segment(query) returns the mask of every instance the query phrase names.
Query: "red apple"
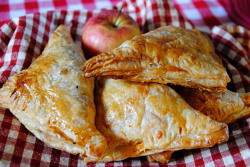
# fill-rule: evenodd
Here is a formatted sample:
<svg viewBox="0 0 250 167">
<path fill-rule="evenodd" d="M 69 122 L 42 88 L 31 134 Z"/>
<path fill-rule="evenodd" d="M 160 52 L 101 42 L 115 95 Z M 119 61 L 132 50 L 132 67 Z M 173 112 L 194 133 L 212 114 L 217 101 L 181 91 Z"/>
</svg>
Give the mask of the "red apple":
<svg viewBox="0 0 250 167">
<path fill-rule="evenodd" d="M 101 53 L 106 52 L 122 44 L 124 41 L 133 37 L 136 35 L 140 35 L 140 30 L 138 25 L 131 17 L 124 13 L 117 10 L 105 10 L 90 18 L 86 23 L 83 29 L 82 36 L 83 49 L 85 54 L 87 58 L 90 58 L 96 55 Z"/>
</svg>

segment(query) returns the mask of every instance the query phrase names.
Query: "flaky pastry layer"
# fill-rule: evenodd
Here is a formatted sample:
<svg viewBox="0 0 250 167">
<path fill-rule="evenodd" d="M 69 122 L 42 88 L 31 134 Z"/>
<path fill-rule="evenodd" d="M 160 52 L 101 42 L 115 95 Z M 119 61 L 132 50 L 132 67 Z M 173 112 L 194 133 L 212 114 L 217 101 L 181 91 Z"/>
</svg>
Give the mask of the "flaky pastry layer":
<svg viewBox="0 0 250 167">
<path fill-rule="evenodd" d="M 86 77 L 90 77 L 121 78 L 132 81 L 143 82 L 170 83 L 178 85 L 206 90 L 214 92 L 226 92 L 226 86 L 230 79 L 219 57 L 216 55 L 214 47 L 211 41 L 197 30 L 188 30 L 183 28 L 171 26 L 164 26 L 147 33 L 135 37 L 130 40 L 125 41 L 122 45 L 110 51 L 94 57 L 85 62 L 82 68 Z"/>
</svg>

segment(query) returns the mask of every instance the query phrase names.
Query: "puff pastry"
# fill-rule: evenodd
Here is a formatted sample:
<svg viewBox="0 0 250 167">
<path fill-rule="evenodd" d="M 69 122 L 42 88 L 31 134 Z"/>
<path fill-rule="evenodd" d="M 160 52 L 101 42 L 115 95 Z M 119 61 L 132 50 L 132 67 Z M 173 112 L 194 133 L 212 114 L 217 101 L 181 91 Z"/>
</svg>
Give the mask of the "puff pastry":
<svg viewBox="0 0 250 167">
<path fill-rule="evenodd" d="M 185 100 L 190 106 L 208 116 L 214 120 L 227 124 L 232 123 L 242 118 L 250 116 L 250 93 L 238 93 L 232 92 L 228 90 L 224 93 L 215 93 L 188 88 L 178 87 L 179 88 L 175 89 Z M 165 151 L 165 152 L 157 154 L 147 156 L 148 161 L 150 162 L 154 162 L 155 160 L 163 163 L 167 163 L 172 155 L 173 151 Z"/>
<path fill-rule="evenodd" d="M 74 43 L 72 39 L 69 30 L 61 24 L 52 35 L 42 54 L 33 62 L 29 68 L 11 76 L 0 90 L 0 106 L 9 109 L 25 126 L 29 130 L 38 138 L 47 144 L 55 148 L 75 154 L 81 154 L 81 156 L 100 157 L 105 150 L 107 145 L 107 141 L 95 127 L 95 114 L 96 114 L 93 95 L 94 82 L 93 78 L 85 78 L 83 73 L 80 68 L 85 59 L 81 48 Z"/>
<path fill-rule="evenodd" d="M 117 48 L 105 53 L 103 53 L 86 61 L 82 67 L 86 77 L 92 77 L 121 78 L 132 81 L 143 82 L 171 83 L 173 84 L 202 89 L 214 92 L 226 92 L 226 86 L 230 79 L 219 57 L 216 55 L 214 47 L 211 41 L 197 30 L 188 30 L 183 28 L 171 26 L 164 26 L 145 34 L 138 36 L 126 41 Z"/>
<path fill-rule="evenodd" d="M 171 157 L 174 152 L 175 151 L 163 151 L 165 152 L 149 155 L 146 156 L 146 157 L 149 163 L 152 163 L 157 161 L 158 162 L 164 163 L 168 163 Z"/>
<path fill-rule="evenodd" d="M 175 89 L 188 104 L 193 108 L 197 110 L 210 117 L 211 119 L 228 124 L 232 123 L 242 118 L 250 116 L 250 92 L 246 93 L 236 93 L 229 90 L 223 93 L 215 93 L 204 91 L 202 91 L 198 89 L 193 89 L 187 88 L 181 87 L 183 88 L 179 88 Z"/>
<path fill-rule="evenodd" d="M 85 158 L 85 162 L 96 162 L 119 161 L 131 157 L 135 157 L 152 154 L 169 150 L 191 149 L 196 148 L 213 146 L 214 144 L 223 142 L 228 139 L 228 129 L 227 124 L 219 123 L 200 113 L 193 109 L 172 89 L 166 85 L 153 83 L 149 84 L 132 82 L 124 80 L 117 80 L 109 79 L 103 80 L 99 79 L 96 84 L 95 102 L 97 111 L 96 122 L 97 129 L 104 135 L 108 142 L 107 148 L 102 158 Z"/>
</svg>

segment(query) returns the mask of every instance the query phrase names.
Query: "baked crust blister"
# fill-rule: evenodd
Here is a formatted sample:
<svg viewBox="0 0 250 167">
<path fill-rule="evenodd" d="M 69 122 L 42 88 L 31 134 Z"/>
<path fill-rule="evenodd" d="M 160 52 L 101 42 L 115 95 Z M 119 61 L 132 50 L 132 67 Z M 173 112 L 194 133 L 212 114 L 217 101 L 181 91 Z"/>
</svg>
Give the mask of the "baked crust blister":
<svg viewBox="0 0 250 167">
<path fill-rule="evenodd" d="M 69 152 L 73 154 L 81 154 L 82 156 L 95 157 L 101 156 L 107 145 L 106 140 L 95 127 L 95 108 L 93 96 L 94 82 L 94 78 L 85 78 L 83 72 L 79 70 L 85 59 L 81 48 L 74 43 L 67 28 L 63 25 L 58 27 L 51 37 L 42 54 L 33 62 L 29 68 L 18 73 L 10 77 L 0 90 L 0 103 L 1 107 L 8 108 L 20 121 L 29 130 L 37 137 L 47 144 L 55 148 Z"/>
<path fill-rule="evenodd" d="M 171 26 L 164 26 L 147 33 L 135 37 L 130 40 L 125 41 L 122 45 L 110 51 L 94 57 L 85 62 L 82 68 L 86 77 L 122 78 L 127 80 L 141 82 L 153 82 L 166 84 L 169 83 L 206 90 L 214 92 L 226 92 L 226 86 L 230 79 L 219 57 L 217 56 L 213 45 L 209 39 L 196 30 L 188 30 L 183 28 Z"/>
<path fill-rule="evenodd" d="M 131 82 L 124 80 L 105 79 L 107 80 L 99 80 L 96 84 L 95 102 L 97 111 L 96 124 L 97 129 L 104 135 L 108 142 L 107 150 L 102 158 L 93 159 L 88 157 L 84 161 L 91 162 L 102 162 L 122 160 L 131 157 L 135 157 L 157 153 L 166 150 L 173 150 L 190 149 L 206 147 L 210 147 L 217 143 L 227 141 L 228 137 L 228 129 L 227 124 L 219 123 L 200 113 L 193 109 L 172 89 L 169 86 L 161 84 L 147 84 Z"/>
</svg>

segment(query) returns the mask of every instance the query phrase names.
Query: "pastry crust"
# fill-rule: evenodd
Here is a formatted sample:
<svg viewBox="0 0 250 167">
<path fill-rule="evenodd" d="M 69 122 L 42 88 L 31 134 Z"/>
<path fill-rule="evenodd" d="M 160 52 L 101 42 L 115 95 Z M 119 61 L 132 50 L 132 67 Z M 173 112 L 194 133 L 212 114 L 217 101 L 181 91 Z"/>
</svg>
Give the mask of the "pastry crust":
<svg viewBox="0 0 250 167">
<path fill-rule="evenodd" d="M 138 36 L 126 41 L 117 48 L 105 53 L 103 53 L 88 60 L 82 67 L 86 77 L 122 78 L 127 80 L 141 82 L 145 82 L 170 83 L 183 86 L 197 88 L 214 92 L 226 92 L 226 86 L 230 79 L 219 57 L 216 55 L 214 47 L 211 41 L 197 30 L 188 30 L 183 28 L 171 26 L 164 26 L 145 34 Z"/>
<path fill-rule="evenodd" d="M 135 157 L 163 152 L 165 150 L 173 150 L 189 149 L 205 147 L 210 147 L 217 143 L 225 142 L 228 138 L 228 129 L 226 124 L 219 123 L 200 113 L 193 109 L 172 89 L 166 85 L 150 83 L 152 84 L 130 82 L 125 80 L 117 80 L 111 79 L 101 80 L 99 79 L 96 84 L 95 102 L 97 110 L 96 123 L 97 129 L 104 135 L 108 142 L 108 145 L 103 157 L 94 159 L 89 157 L 85 158 L 85 162 L 96 162 L 119 161 L 131 157 Z"/>
<path fill-rule="evenodd" d="M 171 157 L 174 152 L 175 151 L 164 151 L 164 152 L 156 154 L 148 155 L 146 157 L 149 163 L 158 162 L 164 163 L 168 163 Z"/>
<path fill-rule="evenodd" d="M 42 54 L 33 62 L 29 68 L 11 76 L 0 90 L 0 106 L 7 108 L 19 119 L 21 123 L 37 137 L 48 145 L 61 150 L 64 150 L 73 154 L 81 154 L 81 156 L 96 157 L 100 157 L 105 150 L 107 145 L 107 141 L 95 127 L 95 114 L 96 114 L 93 96 L 94 82 L 94 78 L 85 78 L 83 72 L 79 70 L 82 64 L 85 60 L 83 53 L 80 47 L 75 44 L 71 37 L 69 30 L 61 24 L 52 35 Z"/>
<path fill-rule="evenodd" d="M 250 115 L 250 92 L 246 93 L 236 93 L 229 90 L 223 93 L 215 93 L 204 91 L 202 91 L 198 89 L 193 89 L 181 87 L 182 88 L 177 88 L 176 90 L 181 96 L 190 106 L 208 116 L 212 119 L 217 121 L 220 122 L 228 124 L 232 123 L 242 118 L 249 117 Z"/>
<path fill-rule="evenodd" d="M 238 93 L 232 92 L 228 90 L 224 93 L 215 93 L 189 88 L 179 87 L 175 89 L 185 100 L 190 106 L 208 116 L 214 120 L 227 124 L 232 123 L 240 119 L 250 116 L 250 93 Z M 173 152 L 174 151 L 166 151 L 158 154 L 148 155 L 147 158 L 149 162 L 160 161 L 158 162 L 166 163 L 168 162 Z"/>
</svg>

